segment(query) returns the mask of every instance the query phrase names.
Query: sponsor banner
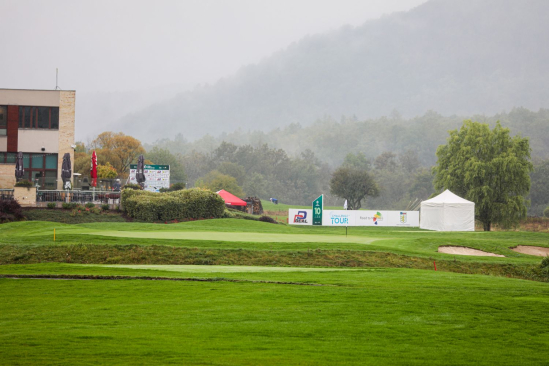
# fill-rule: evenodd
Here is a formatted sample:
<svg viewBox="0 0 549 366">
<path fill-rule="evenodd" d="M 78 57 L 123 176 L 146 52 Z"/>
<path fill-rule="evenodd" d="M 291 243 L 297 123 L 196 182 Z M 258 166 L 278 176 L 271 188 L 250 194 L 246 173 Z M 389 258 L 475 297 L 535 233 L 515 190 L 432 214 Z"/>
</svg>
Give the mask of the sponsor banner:
<svg viewBox="0 0 549 366">
<path fill-rule="evenodd" d="M 288 220 L 289 224 L 296 225 L 313 225 L 313 220 L 312 209 L 289 209 L 289 213 Z"/>
<path fill-rule="evenodd" d="M 327 226 L 355 226 L 355 211 L 343 210 L 324 210 L 322 221 L 322 225 Z"/>
<path fill-rule="evenodd" d="M 406 211 L 364 210 L 324 210 L 322 217 L 322 226 L 349 226 L 410 227 L 419 227 L 419 211 Z M 302 225 L 313 225 L 312 214 L 312 210 L 302 209 L 289 209 L 289 224 Z"/>
<path fill-rule="evenodd" d="M 389 226 L 393 227 L 397 226 L 412 227 L 419 227 L 419 211 L 384 211 L 386 210 L 374 211 L 360 210 L 358 211 L 354 211 L 356 214 L 356 226 Z"/>
<path fill-rule="evenodd" d="M 144 173 L 146 180 L 144 183 L 144 189 L 148 191 L 159 192 L 159 188 L 169 188 L 170 184 L 170 169 L 169 165 L 150 165 L 146 164 L 144 167 Z M 136 176 L 137 168 L 137 164 L 130 164 L 130 183 L 137 184 Z"/>
</svg>

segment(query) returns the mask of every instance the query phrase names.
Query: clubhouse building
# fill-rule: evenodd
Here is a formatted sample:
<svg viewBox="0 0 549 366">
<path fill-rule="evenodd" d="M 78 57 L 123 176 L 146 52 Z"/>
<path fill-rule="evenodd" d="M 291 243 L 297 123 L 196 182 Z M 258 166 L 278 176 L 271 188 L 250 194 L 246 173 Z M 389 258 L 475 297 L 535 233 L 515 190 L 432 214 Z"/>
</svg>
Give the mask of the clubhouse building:
<svg viewBox="0 0 549 366">
<path fill-rule="evenodd" d="M 24 178 L 31 181 L 42 189 L 62 189 L 61 169 L 64 153 L 70 153 L 72 165 L 74 162 L 75 124 L 75 91 L 57 90 L 42 90 L 0 89 L 0 188 L 11 189 L 15 183 L 15 164 L 17 152 L 22 151 L 25 174 Z"/>
</svg>

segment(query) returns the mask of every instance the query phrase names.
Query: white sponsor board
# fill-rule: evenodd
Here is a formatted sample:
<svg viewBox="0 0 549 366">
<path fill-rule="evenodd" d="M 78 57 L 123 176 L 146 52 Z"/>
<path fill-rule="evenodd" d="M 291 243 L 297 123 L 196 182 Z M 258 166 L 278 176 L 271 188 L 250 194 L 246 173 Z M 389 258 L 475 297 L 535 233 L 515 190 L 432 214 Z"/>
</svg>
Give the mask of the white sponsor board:
<svg viewBox="0 0 549 366">
<path fill-rule="evenodd" d="M 324 210 L 323 215 L 322 226 L 355 226 L 355 211 L 347 210 Z"/>
<path fill-rule="evenodd" d="M 289 224 L 296 225 L 312 225 L 312 209 L 289 209 L 289 213 L 288 220 Z"/>
<path fill-rule="evenodd" d="M 358 210 L 323 210 L 322 226 L 363 226 L 408 227 L 419 227 L 419 211 L 412 211 Z M 311 225 L 312 221 L 311 216 L 313 211 L 300 209 L 289 209 L 289 224 Z"/>
<path fill-rule="evenodd" d="M 419 211 L 368 211 L 356 211 L 356 226 L 388 226 L 393 227 L 397 226 L 408 227 L 419 227 Z"/>
</svg>

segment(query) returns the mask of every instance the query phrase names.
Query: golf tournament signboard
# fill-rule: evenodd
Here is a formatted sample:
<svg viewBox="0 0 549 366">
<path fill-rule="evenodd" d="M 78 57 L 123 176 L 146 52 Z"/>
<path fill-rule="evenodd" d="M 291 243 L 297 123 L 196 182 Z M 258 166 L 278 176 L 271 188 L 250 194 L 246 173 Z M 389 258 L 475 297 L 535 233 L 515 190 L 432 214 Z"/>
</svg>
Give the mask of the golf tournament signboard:
<svg viewBox="0 0 549 366">
<path fill-rule="evenodd" d="M 312 224 L 315 225 L 322 225 L 323 204 L 323 195 L 320 195 L 318 198 L 313 201 L 312 206 L 313 219 Z"/>
<path fill-rule="evenodd" d="M 289 209 L 288 223 L 294 225 L 312 225 L 335 226 L 343 226 L 347 227 L 356 226 L 366 226 L 381 227 L 385 226 L 392 227 L 419 227 L 420 214 L 419 211 L 397 211 L 375 210 L 324 210 L 323 205 L 323 194 L 313 201 L 311 210 L 305 209 Z"/>
<path fill-rule="evenodd" d="M 289 223 L 295 225 L 312 225 L 312 210 L 310 209 L 289 209 Z"/>
<path fill-rule="evenodd" d="M 159 192 L 159 188 L 169 188 L 170 184 L 170 165 L 144 165 L 144 173 L 146 180 L 144 183 L 144 189 L 148 191 Z M 130 164 L 130 183 L 137 184 L 136 175 L 137 168 L 137 164 Z"/>
</svg>

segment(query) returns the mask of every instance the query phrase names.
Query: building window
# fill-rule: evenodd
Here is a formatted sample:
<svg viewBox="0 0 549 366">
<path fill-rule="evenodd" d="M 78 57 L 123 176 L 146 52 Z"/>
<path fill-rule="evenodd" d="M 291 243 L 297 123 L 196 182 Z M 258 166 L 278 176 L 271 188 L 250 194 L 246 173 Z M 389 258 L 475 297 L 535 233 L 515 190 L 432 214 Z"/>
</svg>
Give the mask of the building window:
<svg viewBox="0 0 549 366">
<path fill-rule="evenodd" d="M 0 164 L 15 164 L 16 153 L 14 153 L 0 152 Z"/>
<path fill-rule="evenodd" d="M 0 136 L 6 136 L 7 134 L 7 106 L 0 106 Z"/>
<path fill-rule="evenodd" d="M 42 129 L 59 129 L 59 107 L 43 107 L 23 106 L 19 106 L 19 128 Z"/>
<path fill-rule="evenodd" d="M 24 153 L 23 155 L 24 179 L 27 179 L 31 181 L 42 189 L 56 189 L 57 183 L 58 154 L 50 154 Z M 17 153 L 0 152 L 0 164 L 16 164 L 16 157 Z"/>
</svg>

